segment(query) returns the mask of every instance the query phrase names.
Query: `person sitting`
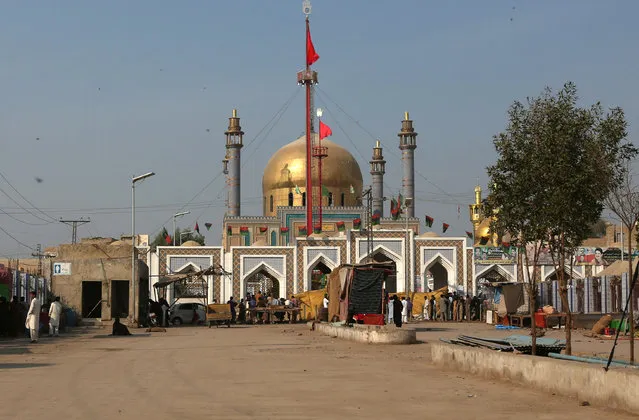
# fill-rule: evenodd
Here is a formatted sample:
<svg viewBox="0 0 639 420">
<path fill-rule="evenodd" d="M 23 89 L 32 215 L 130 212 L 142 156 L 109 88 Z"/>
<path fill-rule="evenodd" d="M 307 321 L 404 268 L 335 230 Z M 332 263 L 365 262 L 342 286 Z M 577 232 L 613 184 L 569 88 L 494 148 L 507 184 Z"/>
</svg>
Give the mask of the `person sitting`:
<svg viewBox="0 0 639 420">
<path fill-rule="evenodd" d="M 119 317 L 115 319 L 113 324 L 112 335 L 115 336 L 127 336 L 132 335 L 126 326 L 120 323 L 120 321 Z"/>
</svg>

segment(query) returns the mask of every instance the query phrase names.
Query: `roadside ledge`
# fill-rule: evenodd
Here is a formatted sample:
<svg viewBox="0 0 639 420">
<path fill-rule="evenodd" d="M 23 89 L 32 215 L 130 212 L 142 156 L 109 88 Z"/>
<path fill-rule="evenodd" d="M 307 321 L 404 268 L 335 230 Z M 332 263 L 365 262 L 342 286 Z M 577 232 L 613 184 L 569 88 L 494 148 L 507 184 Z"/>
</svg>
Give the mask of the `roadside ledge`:
<svg viewBox="0 0 639 420">
<path fill-rule="evenodd" d="M 309 323 L 310 326 L 314 326 L 314 330 L 327 335 L 335 336 L 339 338 L 358 342 L 374 344 L 412 344 L 417 342 L 416 337 L 416 331 L 411 329 L 402 329 L 394 327 L 367 325 L 360 325 L 356 324 L 351 327 L 337 326 L 325 323 Z"/>
<path fill-rule="evenodd" d="M 611 369 L 606 373 L 601 366 L 593 366 L 583 363 L 499 352 L 482 349 L 469 348 L 441 343 L 431 343 L 431 354 L 433 362 L 438 365 L 489 378 L 505 379 L 538 389 L 545 392 L 550 392 L 587 401 L 594 404 L 635 413 L 639 412 L 639 400 L 636 395 L 639 388 L 639 373 L 631 369 Z"/>
</svg>

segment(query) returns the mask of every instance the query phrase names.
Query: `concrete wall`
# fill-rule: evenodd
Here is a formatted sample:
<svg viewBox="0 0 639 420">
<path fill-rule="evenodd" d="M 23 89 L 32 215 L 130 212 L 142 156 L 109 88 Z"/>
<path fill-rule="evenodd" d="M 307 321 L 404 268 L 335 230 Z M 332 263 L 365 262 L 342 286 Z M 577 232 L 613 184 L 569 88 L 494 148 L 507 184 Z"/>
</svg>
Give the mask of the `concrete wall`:
<svg viewBox="0 0 639 420">
<path fill-rule="evenodd" d="M 612 369 L 605 373 L 601 365 L 591 365 L 584 363 L 521 355 L 451 345 L 440 343 L 432 343 L 431 352 L 433 362 L 444 367 L 451 368 L 490 378 L 506 379 L 547 392 L 573 397 L 595 404 L 637 413 L 639 409 L 639 400 L 636 395 L 639 388 L 639 373 L 631 369 Z"/>
<path fill-rule="evenodd" d="M 61 297 L 62 302 L 76 311 L 78 316 L 82 316 L 82 281 L 97 281 L 102 283 L 102 295 L 101 320 L 111 320 L 111 309 L 112 281 L 117 280 L 129 281 L 129 317 L 133 316 L 133 286 L 131 282 L 131 244 L 105 239 L 96 240 L 84 241 L 78 244 L 66 244 L 58 246 L 55 250 L 49 250 L 57 256 L 51 259 L 49 271 L 55 262 L 71 263 L 71 275 L 53 275 L 51 284 L 53 295 Z M 140 278 L 148 279 L 148 269 L 144 263 L 139 262 L 138 273 Z M 136 298 L 139 297 L 139 286 L 135 291 Z"/>
<path fill-rule="evenodd" d="M 366 343 L 377 344 L 409 344 L 416 343 L 416 330 L 402 329 L 394 327 L 365 325 L 354 325 L 353 327 L 335 326 L 323 323 L 315 323 L 314 330 L 327 335 L 335 336 L 342 339 Z"/>
</svg>

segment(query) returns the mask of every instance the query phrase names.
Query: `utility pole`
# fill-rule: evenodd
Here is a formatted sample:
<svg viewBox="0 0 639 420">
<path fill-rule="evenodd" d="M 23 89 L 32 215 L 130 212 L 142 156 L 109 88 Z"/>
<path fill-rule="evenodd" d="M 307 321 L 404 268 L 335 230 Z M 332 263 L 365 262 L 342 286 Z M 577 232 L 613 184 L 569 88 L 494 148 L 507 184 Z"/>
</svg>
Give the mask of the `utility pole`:
<svg viewBox="0 0 639 420">
<path fill-rule="evenodd" d="M 44 256 L 46 255 L 41 252 L 41 244 L 37 244 L 36 250 L 37 251 L 31 254 L 31 255 L 38 258 L 38 276 L 42 278 L 43 273 L 42 260 Z"/>
<path fill-rule="evenodd" d="M 367 243 L 367 259 L 369 262 L 373 262 L 373 248 L 374 250 L 373 241 L 372 216 L 372 206 L 373 202 L 372 187 L 370 187 L 362 193 L 362 197 L 366 197 L 366 221 Z"/>
<path fill-rule="evenodd" d="M 76 244 L 77 242 L 77 226 L 85 224 L 90 223 L 90 218 L 84 219 L 85 218 L 75 219 L 71 219 L 63 220 L 62 218 L 58 221 L 72 227 L 72 244 Z"/>
</svg>

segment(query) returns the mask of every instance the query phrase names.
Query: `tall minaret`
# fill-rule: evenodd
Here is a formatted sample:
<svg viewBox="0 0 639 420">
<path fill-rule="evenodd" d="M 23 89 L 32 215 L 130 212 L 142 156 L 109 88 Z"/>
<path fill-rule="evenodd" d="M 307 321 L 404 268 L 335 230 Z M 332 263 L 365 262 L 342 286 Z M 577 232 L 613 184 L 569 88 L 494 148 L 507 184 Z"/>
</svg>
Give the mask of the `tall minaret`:
<svg viewBox="0 0 639 420">
<path fill-rule="evenodd" d="M 477 244 L 481 240 L 478 230 L 479 225 L 483 219 L 482 212 L 482 188 L 478 185 L 474 188 L 475 198 L 474 204 L 469 205 L 469 210 L 470 220 L 473 225 L 473 229 L 474 239 Z"/>
<path fill-rule="evenodd" d="M 240 216 L 241 184 L 241 149 L 243 146 L 243 132 L 240 125 L 240 119 L 237 115 L 237 110 L 233 108 L 232 115 L 229 119 L 229 124 L 228 129 L 225 133 L 226 137 L 226 149 L 227 149 L 225 161 L 227 160 L 226 167 L 227 171 L 228 202 L 227 215 L 232 216 Z"/>
<path fill-rule="evenodd" d="M 372 160 L 370 162 L 370 172 L 372 180 L 372 214 L 379 213 L 382 218 L 384 211 L 383 204 L 383 179 L 385 172 L 385 162 L 382 152 L 382 148 L 379 140 L 377 140 L 373 152 Z"/>
<path fill-rule="evenodd" d="M 414 151 L 416 148 L 416 140 L 417 134 L 414 130 L 413 125 L 413 121 L 409 119 L 409 113 L 405 111 L 405 117 L 402 123 L 402 129 L 398 134 L 400 141 L 399 147 L 402 153 L 402 165 L 403 169 L 402 188 L 402 193 L 405 198 L 410 198 L 412 199 L 406 209 L 406 217 L 414 217 L 414 204 L 415 200 L 414 193 Z"/>
</svg>

